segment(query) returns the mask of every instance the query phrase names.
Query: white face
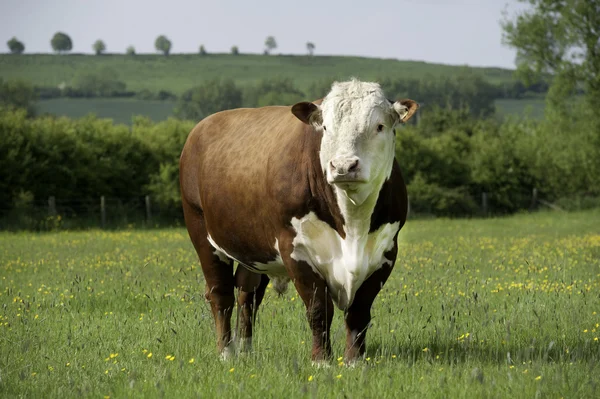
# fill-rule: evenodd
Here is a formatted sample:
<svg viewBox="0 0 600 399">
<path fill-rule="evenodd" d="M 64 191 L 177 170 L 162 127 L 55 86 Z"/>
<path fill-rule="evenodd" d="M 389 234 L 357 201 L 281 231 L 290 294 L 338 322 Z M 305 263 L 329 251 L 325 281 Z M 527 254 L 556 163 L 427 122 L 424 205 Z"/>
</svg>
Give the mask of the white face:
<svg viewBox="0 0 600 399">
<path fill-rule="evenodd" d="M 334 83 L 331 90 L 319 106 L 313 103 L 304 102 L 296 104 L 292 107 L 292 112 L 297 118 L 321 131 L 323 135 L 319 154 L 321 166 L 328 183 L 333 185 L 338 192 L 342 192 L 355 204 L 360 204 L 373 192 L 380 189 L 385 180 L 390 176 L 393 164 L 395 149 L 394 126 L 400 122 L 405 122 L 415 113 L 419 106 L 412 100 L 406 99 L 392 103 L 386 98 L 378 83 L 351 81 Z"/>
<path fill-rule="evenodd" d="M 398 115 L 391 104 L 384 95 L 378 84 L 351 81 L 334 84 L 331 91 L 325 98 L 321 106 L 323 139 L 321 144 L 320 159 L 323 170 L 328 182 L 345 191 L 362 191 L 372 186 L 374 188 L 381 185 L 390 175 L 394 158 L 395 142 L 394 127 L 398 120 Z"/>
</svg>

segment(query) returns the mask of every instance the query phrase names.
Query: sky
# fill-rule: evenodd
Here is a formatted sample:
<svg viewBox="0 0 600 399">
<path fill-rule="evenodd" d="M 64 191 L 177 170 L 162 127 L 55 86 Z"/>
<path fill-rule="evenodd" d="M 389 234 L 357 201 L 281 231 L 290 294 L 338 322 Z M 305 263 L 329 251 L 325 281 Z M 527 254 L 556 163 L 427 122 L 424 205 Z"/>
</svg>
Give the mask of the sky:
<svg viewBox="0 0 600 399">
<path fill-rule="evenodd" d="M 0 0 L 0 51 L 9 52 L 5 42 L 14 36 L 25 44 L 27 53 L 51 53 L 50 39 L 57 30 L 67 33 L 73 41 L 73 52 L 92 53 L 92 44 L 98 39 L 104 40 L 108 52 L 123 52 L 132 44 L 138 53 L 155 53 L 154 41 L 158 35 L 165 34 L 172 43 L 172 53 L 196 53 L 202 43 L 208 52 L 229 52 L 232 45 L 237 45 L 242 53 L 262 53 L 266 36 L 275 36 L 278 46 L 274 53 L 293 54 L 305 54 L 307 41 L 315 43 L 315 54 L 328 55 L 348 55 L 421 61 L 446 64 L 514 68 L 515 51 L 503 45 L 500 23 L 503 9 L 512 15 L 525 7 L 516 0 L 332 0 L 308 1 L 270 0 L 238 1 L 229 0 L 197 1 L 172 0 L 166 1 L 143 0 Z"/>
</svg>

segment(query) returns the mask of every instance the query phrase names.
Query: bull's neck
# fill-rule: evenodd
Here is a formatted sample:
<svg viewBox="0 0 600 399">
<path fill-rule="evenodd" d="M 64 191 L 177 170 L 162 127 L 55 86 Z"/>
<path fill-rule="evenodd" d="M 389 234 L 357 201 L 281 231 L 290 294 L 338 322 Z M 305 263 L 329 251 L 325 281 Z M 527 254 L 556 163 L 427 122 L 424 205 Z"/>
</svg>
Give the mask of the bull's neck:
<svg viewBox="0 0 600 399">
<path fill-rule="evenodd" d="M 366 238 L 370 229 L 371 220 L 383 182 L 383 181 L 369 187 L 365 187 L 362 191 L 351 193 L 336 187 L 334 189 L 340 211 L 344 219 L 344 229 L 347 238 L 354 240 L 360 240 Z"/>
</svg>

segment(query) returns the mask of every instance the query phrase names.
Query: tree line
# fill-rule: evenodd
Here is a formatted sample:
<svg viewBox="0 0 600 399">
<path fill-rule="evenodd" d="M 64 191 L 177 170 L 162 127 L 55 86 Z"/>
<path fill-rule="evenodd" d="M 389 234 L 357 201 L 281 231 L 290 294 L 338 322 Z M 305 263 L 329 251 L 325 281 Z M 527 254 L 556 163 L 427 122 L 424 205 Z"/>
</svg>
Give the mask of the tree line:
<svg viewBox="0 0 600 399">
<path fill-rule="evenodd" d="M 59 54 L 69 53 L 73 47 L 73 42 L 71 38 L 68 34 L 59 31 L 54 34 L 50 42 L 52 50 Z M 172 46 L 172 42 L 166 35 L 160 35 L 155 39 L 154 46 L 156 50 L 166 56 L 171 53 Z M 25 52 L 25 44 L 14 36 L 7 42 L 7 46 L 11 54 L 21 54 Z M 274 36 L 268 36 L 265 40 L 264 44 L 265 48 L 263 54 L 270 55 L 273 50 L 277 48 L 277 42 Z M 92 48 L 97 56 L 106 52 L 107 46 L 103 40 L 99 39 L 92 44 Z M 309 56 L 313 56 L 316 48 L 314 42 L 307 42 L 306 47 Z M 129 45 L 124 52 L 128 55 L 136 55 L 135 46 Z M 198 53 L 201 55 L 209 55 L 204 45 L 200 45 Z M 230 53 L 234 55 L 240 54 L 238 46 L 235 45 L 230 48 Z"/>
<path fill-rule="evenodd" d="M 434 107 L 419 124 L 399 127 L 396 138 L 396 156 L 407 182 L 412 213 L 442 216 L 474 216 L 480 214 L 480 199 L 485 192 L 490 213 L 497 215 L 529 209 L 532 205 L 532 192 L 535 188 L 540 199 L 566 209 L 570 209 L 600 204 L 600 139 L 593 123 L 582 111 L 571 120 L 551 118 L 543 121 L 482 119 L 473 117 L 467 110 L 452 110 Z M 100 195 L 128 201 L 135 197 L 143 210 L 143 197 L 150 194 L 154 205 L 159 207 L 161 217 L 171 223 L 181 222 L 181 212 L 178 179 L 179 156 L 185 140 L 196 121 L 174 119 L 156 123 L 138 116 L 130 127 L 91 116 L 75 120 L 63 117 L 44 116 L 30 119 L 26 111 L 2 109 L 0 116 L 0 229 L 15 226 L 40 229 L 46 226 L 48 197 L 55 197 L 58 203 L 75 199 L 67 206 L 57 207 L 66 227 L 78 225 L 76 220 L 98 215 Z"/>
<path fill-rule="evenodd" d="M 198 120 L 212 113 L 226 109 L 240 107 L 252 107 L 272 105 L 286 105 L 305 100 L 315 100 L 326 95 L 335 79 L 331 78 L 316 80 L 307 87 L 299 88 L 292 79 L 275 77 L 261 80 L 253 84 L 240 85 L 231 79 L 213 79 L 191 88 L 179 95 L 167 90 L 152 91 L 146 90 L 133 91 L 128 89 L 126 83 L 119 79 L 118 70 L 108 67 L 93 71 L 83 70 L 76 72 L 70 80 L 58 87 L 33 87 L 25 82 L 13 81 L 0 82 L 0 104 L 15 106 L 28 109 L 30 115 L 35 114 L 35 101 L 61 97 L 78 98 L 107 97 L 132 97 L 145 100 L 167 100 L 175 102 L 175 116 L 181 119 Z M 452 77 L 440 77 L 430 76 L 423 79 L 380 79 L 379 81 L 387 94 L 393 98 L 408 97 L 418 98 L 424 106 L 422 110 L 425 113 L 434 106 L 453 109 L 468 109 L 470 114 L 479 117 L 487 117 L 493 115 L 495 111 L 494 101 L 498 98 L 519 98 L 544 92 L 548 85 L 541 83 L 527 87 L 517 81 L 509 85 L 495 85 L 490 83 L 478 73 L 465 68 L 462 72 Z"/>
</svg>

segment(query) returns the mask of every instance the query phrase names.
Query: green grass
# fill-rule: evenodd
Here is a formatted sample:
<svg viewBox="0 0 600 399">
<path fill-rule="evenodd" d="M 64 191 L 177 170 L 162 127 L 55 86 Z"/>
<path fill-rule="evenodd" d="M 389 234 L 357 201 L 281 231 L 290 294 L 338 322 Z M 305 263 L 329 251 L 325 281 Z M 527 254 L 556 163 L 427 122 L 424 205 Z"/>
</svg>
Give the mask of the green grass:
<svg viewBox="0 0 600 399">
<path fill-rule="evenodd" d="M 147 116 L 155 121 L 162 121 L 173 115 L 174 102 L 115 98 L 102 98 L 82 99 L 59 98 L 39 101 L 36 105 L 38 114 L 46 113 L 73 118 L 79 118 L 94 112 L 98 117 L 114 119 L 115 123 L 131 124 L 133 115 Z M 543 119 L 544 99 L 505 100 L 496 100 L 497 113 L 500 117 L 509 115 L 528 116 L 538 119 Z"/>
<path fill-rule="evenodd" d="M 161 101 L 130 99 L 112 98 L 94 98 L 88 99 L 66 98 L 56 98 L 58 99 L 43 100 L 38 102 L 36 106 L 38 114 L 42 114 L 46 113 L 73 118 L 79 118 L 92 113 L 101 118 L 108 118 L 113 119 L 115 123 L 131 124 L 133 116 L 138 115 L 146 116 L 155 121 L 162 121 L 173 115 L 173 109 L 176 103 L 169 101 Z"/>
<path fill-rule="evenodd" d="M 574 213 L 544 213 L 483 220 L 410 220 L 401 234 L 399 256 L 395 270 L 374 305 L 366 359 L 353 368 L 338 365 L 345 339 L 341 313 L 337 312 L 332 331 L 335 357 L 330 368 L 318 369 L 309 363 L 309 332 L 302 303 L 292 288 L 281 299 L 268 290 L 255 333 L 255 351 L 247 356 L 224 362 L 217 360 L 211 313 L 203 298 L 203 277 L 184 229 L 108 232 L 0 233 L 0 395 L 4 397 L 291 397 L 347 397 L 352 398 L 395 397 L 545 397 L 587 398 L 599 397 L 600 357 L 600 211 Z"/>
<path fill-rule="evenodd" d="M 117 55 L 94 56 L 90 55 L 56 55 L 46 54 L 18 55 L 0 54 L 0 77 L 7 79 L 20 78 L 39 86 L 55 87 L 64 82 L 69 83 L 75 74 L 109 67 L 117 71 L 119 78 L 127 84 L 128 90 L 138 91 L 144 89 L 153 91 L 168 90 L 178 94 L 205 81 L 216 77 L 231 78 L 241 85 L 252 84 L 259 80 L 276 76 L 291 78 L 302 91 L 315 81 L 324 78 L 347 78 L 354 76 L 364 79 L 401 78 L 422 78 L 428 76 L 452 76 L 458 74 L 463 67 L 412 61 L 401 61 L 390 59 L 332 56 L 278 56 L 217 54 L 206 56 L 190 54 L 175 54 L 168 57 L 160 55 L 139 55 L 135 56 Z M 498 68 L 476 68 L 492 83 L 514 82 L 513 70 Z"/>
</svg>

